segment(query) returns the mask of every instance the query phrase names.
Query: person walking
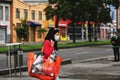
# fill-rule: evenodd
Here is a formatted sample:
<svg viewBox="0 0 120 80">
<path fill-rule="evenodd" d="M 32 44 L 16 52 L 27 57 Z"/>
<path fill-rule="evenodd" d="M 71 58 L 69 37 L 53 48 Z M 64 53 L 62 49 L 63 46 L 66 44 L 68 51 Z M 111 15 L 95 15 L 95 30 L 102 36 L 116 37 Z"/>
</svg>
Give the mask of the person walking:
<svg viewBox="0 0 120 80">
<path fill-rule="evenodd" d="M 44 40 L 43 45 L 41 51 L 43 52 L 43 56 L 38 56 L 34 63 L 33 64 L 31 70 L 32 73 L 36 73 L 36 71 L 42 73 L 40 71 L 42 67 L 38 66 L 41 65 L 44 61 L 45 60 L 49 58 L 53 60 L 54 62 L 58 52 L 58 46 L 57 45 L 59 38 L 59 30 L 56 28 L 50 28 L 45 38 L 45 42 Z M 58 75 L 55 80 L 59 80 Z"/>
<path fill-rule="evenodd" d="M 114 34 L 112 38 L 111 39 L 111 43 L 113 47 L 114 57 L 114 61 L 119 61 L 119 50 L 120 38 L 117 32 L 114 32 Z"/>
</svg>

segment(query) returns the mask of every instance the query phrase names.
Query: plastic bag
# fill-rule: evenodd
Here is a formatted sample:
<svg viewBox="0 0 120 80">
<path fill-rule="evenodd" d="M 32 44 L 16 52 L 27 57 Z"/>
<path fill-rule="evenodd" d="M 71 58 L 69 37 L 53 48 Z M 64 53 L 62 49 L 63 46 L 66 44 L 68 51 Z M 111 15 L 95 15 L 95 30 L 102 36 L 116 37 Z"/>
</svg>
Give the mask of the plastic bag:
<svg viewBox="0 0 120 80">
<path fill-rule="evenodd" d="M 54 76 L 55 74 L 56 67 L 55 66 L 55 62 L 51 62 L 50 59 L 49 59 L 45 60 L 45 61 L 42 65 L 42 73 L 49 76 Z"/>
<path fill-rule="evenodd" d="M 54 66 L 56 67 L 54 68 L 51 68 L 51 70 L 47 70 L 44 68 L 43 67 L 43 71 L 46 73 L 42 74 L 39 74 L 33 73 L 32 74 L 30 70 L 35 58 L 34 59 L 35 55 L 33 52 L 29 52 L 28 55 L 28 74 L 32 77 L 37 78 L 41 80 L 55 80 L 59 73 L 60 68 L 62 60 L 62 58 L 57 56 L 56 61 L 53 63 L 49 63 L 51 64 L 48 63 L 49 61 L 47 63 L 47 60 L 44 64 L 44 66 L 46 66 L 47 69 L 47 65 L 50 66 L 52 64 L 54 64 L 51 66 L 55 67 Z M 50 76 L 50 73 L 54 73 L 54 75 L 52 76 Z M 54 70 L 53 71 L 53 69 L 54 69 Z M 49 72 L 46 72 L 47 71 Z"/>
</svg>

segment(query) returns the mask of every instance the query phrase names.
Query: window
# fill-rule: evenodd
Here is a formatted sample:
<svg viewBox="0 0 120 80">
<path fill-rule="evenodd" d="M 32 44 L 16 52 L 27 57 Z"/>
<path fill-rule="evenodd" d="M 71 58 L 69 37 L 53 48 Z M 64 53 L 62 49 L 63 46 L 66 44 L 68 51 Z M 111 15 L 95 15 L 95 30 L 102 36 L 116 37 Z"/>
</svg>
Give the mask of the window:
<svg viewBox="0 0 120 80">
<path fill-rule="evenodd" d="M 5 7 L 5 20 L 9 20 L 9 8 L 7 7 Z"/>
<path fill-rule="evenodd" d="M 0 20 L 3 20 L 3 8 L 4 7 L 0 6 Z"/>
<path fill-rule="evenodd" d="M 18 8 L 16 10 L 16 18 L 20 18 L 20 12 Z"/>
<path fill-rule="evenodd" d="M 35 11 L 33 9 L 31 14 L 32 14 L 31 18 L 32 16 L 32 20 L 35 20 Z"/>
<path fill-rule="evenodd" d="M 28 10 L 24 9 L 24 19 L 27 19 L 28 15 Z"/>
<path fill-rule="evenodd" d="M 42 11 L 39 11 L 39 17 L 38 15 L 40 21 L 41 19 L 42 21 Z"/>
</svg>

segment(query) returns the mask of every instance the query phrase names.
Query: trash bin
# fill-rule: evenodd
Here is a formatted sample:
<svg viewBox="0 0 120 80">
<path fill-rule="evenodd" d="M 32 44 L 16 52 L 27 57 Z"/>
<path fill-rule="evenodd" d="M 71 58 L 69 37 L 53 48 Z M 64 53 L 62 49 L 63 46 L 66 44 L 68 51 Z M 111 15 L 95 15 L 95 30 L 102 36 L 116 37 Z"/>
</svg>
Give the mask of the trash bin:
<svg viewBox="0 0 120 80">
<path fill-rule="evenodd" d="M 16 67 L 20 65 L 23 65 L 23 50 L 19 48 L 15 48 L 17 49 L 10 49 L 10 53 L 11 61 L 11 67 Z M 8 65 L 8 59 L 9 55 L 7 51 L 6 57 L 7 55 L 7 67 Z M 19 61 L 18 63 L 18 59 L 20 59 Z M 19 63 L 21 64 L 18 64 Z"/>
<path fill-rule="evenodd" d="M 14 72 L 16 75 L 16 70 L 17 72 L 16 67 L 22 68 L 21 67 L 23 64 L 23 50 L 19 48 L 14 48 L 16 49 L 10 49 L 10 63 L 12 68 L 14 68 Z M 9 56 L 8 51 L 6 55 L 7 57 L 7 66 L 9 66 L 8 63 Z M 21 69 L 20 68 L 20 70 L 21 70 Z"/>
</svg>

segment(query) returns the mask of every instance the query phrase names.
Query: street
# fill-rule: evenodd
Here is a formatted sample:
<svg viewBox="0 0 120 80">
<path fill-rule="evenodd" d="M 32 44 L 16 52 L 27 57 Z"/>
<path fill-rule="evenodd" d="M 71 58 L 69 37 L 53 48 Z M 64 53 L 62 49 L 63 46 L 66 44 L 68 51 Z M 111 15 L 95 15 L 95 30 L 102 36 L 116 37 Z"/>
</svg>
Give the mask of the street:
<svg viewBox="0 0 120 80">
<path fill-rule="evenodd" d="M 101 57 L 106 56 L 113 55 L 112 47 L 109 45 L 105 45 L 107 46 L 97 46 L 83 47 L 74 48 L 64 49 L 59 49 L 59 54 L 57 55 L 62 56 L 63 59 L 71 59 L 73 63 L 88 59 Z M 0 66 L 0 70 L 3 69 L 8 68 L 7 65 L 6 57 L 7 59 L 6 54 L 0 54 L 0 61 L 1 61 L 0 65 L 3 65 L 1 66 Z M 27 65 L 27 53 L 23 53 L 23 58 L 24 66 Z M 13 55 L 12 58 L 13 59 Z M 13 60 L 11 61 L 13 62 Z"/>
<path fill-rule="evenodd" d="M 113 53 L 112 49 L 110 45 L 106 45 L 104 46 L 99 46 L 83 47 L 74 48 L 64 49 L 60 49 L 59 52 L 59 56 L 62 56 L 64 60 L 65 59 L 72 59 L 72 64 L 62 65 L 61 68 L 59 76 L 61 80 L 118 80 L 120 79 L 119 75 L 120 71 L 119 65 L 120 67 L 120 62 L 112 62 L 113 58 Z M 11 80 L 24 80 L 22 79 L 27 80 L 38 80 L 34 78 L 32 78 L 30 77 L 27 72 L 23 72 L 21 78 L 18 79 L 19 75 L 12 78 Z M 24 54 L 24 63 L 25 61 L 24 65 L 26 64 L 27 54 Z M 3 78 L 3 80 L 5 79 L 9 79 L 5 76 L 1 76 L 1 80 Z"/>
<path fill-rule="evenodd" d="M 108 45 L 104 46 L 97 46 L 83 47 L 76 48 L 64 49 L 60 49 L 59 51 L 59 55 L 63 57 L 63 59 L 68 59 L 69 58 L 70 60 L 71 58 L 73 63 L 88 59 L 101 57 L 106 56 L 113 55 L 112 46 Z"/>
</svg>

